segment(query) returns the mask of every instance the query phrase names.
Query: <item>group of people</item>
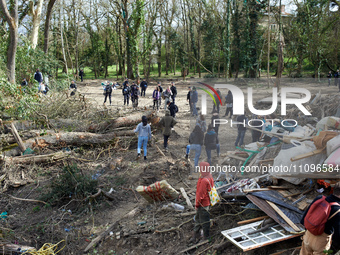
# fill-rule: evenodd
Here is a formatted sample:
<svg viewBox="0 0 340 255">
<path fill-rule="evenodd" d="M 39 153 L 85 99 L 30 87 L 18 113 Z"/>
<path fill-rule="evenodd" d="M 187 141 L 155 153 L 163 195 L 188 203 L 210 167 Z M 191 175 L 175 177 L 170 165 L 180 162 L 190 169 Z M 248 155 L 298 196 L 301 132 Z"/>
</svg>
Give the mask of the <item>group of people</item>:
<svg viewBox="0 0 340 255">
<path fill-rule="evenodd" d="M 332 74 L 332 71 L 329 71 L 328 75 L 327 73 L 328 82 L 328 86 L 331 86 L 331 82 L 333 76 L 334 79 L 334 86 L 338 86 L 339 90 L 340 93 L 340 72 L 338 68 L 337 71 Z"/>
</svg>

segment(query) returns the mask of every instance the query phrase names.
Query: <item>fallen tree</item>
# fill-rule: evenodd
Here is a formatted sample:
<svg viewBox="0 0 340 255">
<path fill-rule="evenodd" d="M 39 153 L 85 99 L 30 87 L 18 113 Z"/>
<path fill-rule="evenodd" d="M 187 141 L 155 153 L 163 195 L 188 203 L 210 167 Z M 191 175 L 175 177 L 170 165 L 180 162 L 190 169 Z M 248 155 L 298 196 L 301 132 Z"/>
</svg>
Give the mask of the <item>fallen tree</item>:
<svg viewBox="0 0 340 255">
<path fill-rule="evenodd" d="M 65 158 L 69 156 L 69 153 L 61 151 L 58 152 L 44 155 L 27 155 L 15 157 L 0 157 L 0 162 L 4 162 L 7 164 L 24 164 L 41 163 L 52 162 Z"/>
<path fill-rule="evenodd" d="M 111 142 L 115 139 L 116 135 L 114 132 L 103 134 L 97 134 L 85 132 L 60 132 L 49 135 L 47 135 L 40 137 L 35 137 L 37 138 L 27 140 L 23 142 L 26 148 L 30 148 L 32 149 L 36 147 L 40 148 L 45 147 L 52 145 L 57 145 L 59 144 L 64 146 L 71 145 L 78 146 L 103 144 Z M 17 147 L 13 149 L 5 152 L 5 156 L 15 156 L 20 155 L 20 151 Z"/>
<path fill-rule="evenodd" d="M 141 120 L 142 116 L 146 116 L 150 122 L 153 117 L 154 117 L 154 111 L 148 111 L 143 113 L 143 112 L 124 117 L 119 117 L 115 119 L 111 119 L 97 124 L 90 125 L 89 127 L 89 131 L 92 132 L 104 131 L 109 129 L 113 129 L 121 127 L 131 126 L 136 125 L 141 122 Z"/>
</svg>

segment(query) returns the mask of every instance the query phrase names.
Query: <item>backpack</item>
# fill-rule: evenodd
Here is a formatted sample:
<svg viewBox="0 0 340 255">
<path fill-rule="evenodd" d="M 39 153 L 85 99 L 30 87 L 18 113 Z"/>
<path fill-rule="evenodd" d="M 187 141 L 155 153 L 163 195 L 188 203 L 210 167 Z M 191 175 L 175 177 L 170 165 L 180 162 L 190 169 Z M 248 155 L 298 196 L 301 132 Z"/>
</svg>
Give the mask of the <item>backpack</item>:
<svg viewBox="0 0 340 255">
<path fill-rule="evenodd" d="M 110 85 L 106 85 L 105 90 L 107 93 L 112 93 L 112 86 Z"/>
<path fill-rule="evenodd" d="M 127 95 L 128 93 L 128 88 L 126 85 L 123 89 L 123 95 Z"/>
<path fill-rule="evenodd" d="M 306 229 L 314 235 L 320 235 L 325 232 L 324 231 L 326 222 L 338 213 L 339 211 L 335 213 L 330 217 L 331 206 L 334 205 L 339 205 L 338 203 L 334 202 L 330 203 L 325 200 L 326 198 L 325 196 L 321 196 L 323 197 L 319 199 L 314 202 L 310 207 L 305 217 L 304 221 L 304 225 Z"/>
<path fill-rule="evenodd" d="M 178 109 L 177 105 L 174 105 L 175 112 L 177 113 L 178 111 Z"/>
</svg>

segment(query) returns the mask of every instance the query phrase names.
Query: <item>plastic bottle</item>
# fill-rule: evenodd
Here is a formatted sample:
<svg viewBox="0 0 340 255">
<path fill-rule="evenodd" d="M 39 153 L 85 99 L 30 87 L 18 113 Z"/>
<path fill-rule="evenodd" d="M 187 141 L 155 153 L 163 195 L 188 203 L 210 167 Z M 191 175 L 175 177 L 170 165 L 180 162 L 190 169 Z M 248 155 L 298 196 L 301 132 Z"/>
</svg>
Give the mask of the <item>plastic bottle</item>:
<svg viewBox="0 0 340 255">
<path fill-rule="evenodd" d="M 171 202 L 171 206 L 176 210 L 178 211 L 182 211 L 186 208 L 184 206 L 176 203 Z"/>
</svg>

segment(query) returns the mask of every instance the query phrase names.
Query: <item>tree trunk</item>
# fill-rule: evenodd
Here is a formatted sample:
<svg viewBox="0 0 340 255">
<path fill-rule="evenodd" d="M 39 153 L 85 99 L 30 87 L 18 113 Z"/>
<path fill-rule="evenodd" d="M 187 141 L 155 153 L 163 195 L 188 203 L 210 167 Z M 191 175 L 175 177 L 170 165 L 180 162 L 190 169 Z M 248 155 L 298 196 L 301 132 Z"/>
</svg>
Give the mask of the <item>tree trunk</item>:
<svg viewBox="0 0 340 255">
<path fill-rule="evenodd" d="M 40 24 L 42 7 L 43 3 L 43 0 L 38 0 L 37 6 L 35 10 L 33 10 L 32 17 L 33 15 L 32 26 L 32 31 L 31 38 L 32 48 L 35 49 L 37 45 L 38 41 L 38 37 Z M 34 8 L 33 6 L 32 9 Z"/>
<path fill-rule="evenodd" d="M 63 34 L 63 28 L 61 20 L 63 16 L 62 15 L 62 8 L 60 8 L 60 17 L 59 15 L 60 28 L 61 44 L 63 57 L 64 63 L 65 73 L 68 74 L 68 68 L 66 56 L 64 43 Z"/>
<path fill-rule="evenodd" d="M 57 0 L 50 0 L 47 7 L 47 11 L 45 23 L 44 34 L 44 53 L 46 53 L 48 52 L 49 36 L 50 22 L 52 14 L 53 7 L 56 1 Z"/>
<path fill-rule="evenodd" d="M 10 14 L 7 7 L 5 0 L 0 0 L 0 6 L 8 24 L 10 32 L 10 43 L 8 47 L 7 54 L 7 63 L 8 79 L 11 83 L 15 83 L 16 82 L 15 77 L 15 71 L 16 63 L 15 59 L 16 55 L 18 39 L 18 0 L 13 0 L 11 8 L 12 16 Z"/>
<path fill-rule="evenodd" d="M 116 119 L 112 120 L 104 121 L 104 122 L 92 125 L 89 127 L 89 131 L 94 131 L 112 129 L 120 127 L 128 126 L 132 126 L 137 124 L 142 121 L 141 120 L 141 114 L 140 113 L 132 115 L 125 117 L 120 117 Z M 154 114 L 153 110 L 148 112 L 144 112 L 143 115 L 145 115 L 149 120 L 153 118 Z"/>
</svg>

